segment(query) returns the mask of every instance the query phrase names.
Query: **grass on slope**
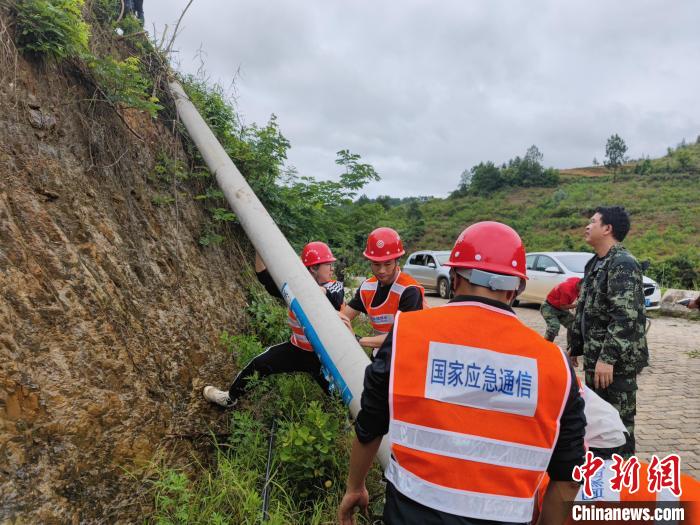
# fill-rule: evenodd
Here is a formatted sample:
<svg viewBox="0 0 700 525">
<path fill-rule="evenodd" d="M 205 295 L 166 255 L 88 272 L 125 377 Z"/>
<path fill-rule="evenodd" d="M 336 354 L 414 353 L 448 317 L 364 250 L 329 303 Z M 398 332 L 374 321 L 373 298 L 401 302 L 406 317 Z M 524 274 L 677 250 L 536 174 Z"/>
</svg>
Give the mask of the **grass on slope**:
<svg viewBox="0 0 700 525">
<path fill-rule="evenodd" d="M 697 249 L 700 244 L 700 176 L 696 173 L 657 173 L 643 176 L 631 173 L 619 176 L 614 184 L 611 176 L 591 177 L 565 177 L 557 188 L 532 188 L 501 191 L 488 197 L 469 196 L 455 199 L 436 199 L 425 203 L 420 207 L 425 223 L 425 234 L 411 245 L 412 249 L 450 249 L 461 229 L 474 222 L 484 220 L 498 220 L 511 225 L 522 235 L 528 251 L 553 250 L 590 250 L 583 240 L 583 231 L 593 210 L 600 205 L 624 205 L 631 215 L 633 226 L 624 244 L 641 260 L 649 259 L 652 264 L 651 274 L 660 279 L 665 276 L 664 264 L 672 258 L 690 260 L 691 269 L 700 274 L 700 257 Z M 679 285 L 667 277 L 662 285 Z"/>
</svg>

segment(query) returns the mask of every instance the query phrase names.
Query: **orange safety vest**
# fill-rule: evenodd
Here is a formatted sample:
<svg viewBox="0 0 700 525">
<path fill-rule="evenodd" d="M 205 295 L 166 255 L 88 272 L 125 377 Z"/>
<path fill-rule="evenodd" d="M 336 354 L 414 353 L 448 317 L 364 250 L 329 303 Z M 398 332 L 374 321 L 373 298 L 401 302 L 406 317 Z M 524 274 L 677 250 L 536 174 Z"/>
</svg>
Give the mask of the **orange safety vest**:
<svg viewBox="0 0 700 525">
<path fill-rule="evenodd" d="M 389 436 L 393 456 L 385 474 L 399 492 L 419 503 L 444 512 L 472 518 L 502 521 L 528 522 L 532 516 L 536 491 L 547 468 L 559 433 L 559 421 L 569 395 L 572 380 L 566 357 L 558 347 L 521 323 L 512 312 L 478 302 L 458 302 L 437 308 L 399 314 L 395 323 L 389 392 L 390 412 Z"/>
<path fill-rule="evenodd" d="M 400 298 L 404 290 L 408 287 L 414 286 L 418 288 L 421 294 L 425 310 L 424 291 L 422 286 L 411 276 L 399 271 L 398 275 L 391 287 L 385 301 L 379 306 L 373 307 L 372 302 L 376 293 L 379 284 L 377 278 L 373 276 L 363 282 L 360 288 L 360 297 L 370 322 L 375 331 L 379 333 L 388 333 L 393 325 L 395 317 L 399 309 Z"/>
<path fill-rule="evenodd" d="M 296 316 L 292 310 L 288 308 L 288 317 L 287 321 L 292 333 L 291 332 L 290 342 L 295 346 L 301 349 L 312 352 L 313 348 Z M 330 281 L 323 284 L 322 287 L 327 287 L 335 283 L 337 281 Z"/>
</svg>

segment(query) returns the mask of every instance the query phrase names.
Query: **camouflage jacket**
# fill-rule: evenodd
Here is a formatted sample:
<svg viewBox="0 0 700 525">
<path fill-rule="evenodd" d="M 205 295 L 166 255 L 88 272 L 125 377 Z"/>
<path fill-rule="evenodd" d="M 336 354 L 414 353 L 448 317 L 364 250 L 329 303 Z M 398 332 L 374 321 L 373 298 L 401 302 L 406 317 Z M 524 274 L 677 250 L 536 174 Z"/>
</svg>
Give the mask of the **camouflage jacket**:
<svg viewBox="0 0 700 525">
<path fill-rule="evenodd" d="M 584 370 L 593 371 L 598 360 L 614 365 L 614 375 L 629 375 L 637 373 L 648 364 L 648 348 L 645 334 L 646 320 L 641 267 L 636 260 L 621 244 L 612 247 L 608 254 L 602 258 L 594 257 L 587 263 L 571 332 L 572 355 L 584 355 Z"/>
</svg>

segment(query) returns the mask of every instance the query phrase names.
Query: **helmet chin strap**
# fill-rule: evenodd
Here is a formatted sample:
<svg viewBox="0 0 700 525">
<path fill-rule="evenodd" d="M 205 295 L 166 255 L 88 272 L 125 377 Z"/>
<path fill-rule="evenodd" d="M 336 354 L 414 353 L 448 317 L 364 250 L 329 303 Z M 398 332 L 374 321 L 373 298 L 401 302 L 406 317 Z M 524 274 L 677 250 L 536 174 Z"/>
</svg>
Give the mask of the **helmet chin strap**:
<svg viewBox="0 0 700 525">
<path fill-rule="evenodd" d="M 472 284 L 488 288 L 494 291 L 517 291 L 517 296 L 525 289 L 525 281 L 519 277 L 488 272 L 476 269 L 461 269 L 455 269 L 457 274 L 466 279 Z"/>
</svg>

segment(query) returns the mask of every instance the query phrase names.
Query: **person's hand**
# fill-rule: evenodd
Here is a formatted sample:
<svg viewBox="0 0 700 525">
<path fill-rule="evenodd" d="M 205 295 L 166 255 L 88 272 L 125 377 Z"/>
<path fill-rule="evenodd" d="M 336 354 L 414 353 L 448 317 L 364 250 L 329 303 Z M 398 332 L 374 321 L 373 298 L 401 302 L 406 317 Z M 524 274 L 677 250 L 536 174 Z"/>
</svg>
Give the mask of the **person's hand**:
<svg viewBox="0 0 700 525">
<path fill-rule="evenodd" d="M 598 360 L 595 367 L 594 378 L 594 387 L 597 389 L 605 389 L 612 383 L 613 379 L 613 365 Z"/>
<path fill-rule="evenodd" d="M 338 510 L 338 523 L 341 525 L 353 525 L 356 523 L 354 518 L 355 508 L 358 506 L 365 515 L 367 512 L 369 501 L 369 493 L 364 485 L 358 490 L 354 491 L 346 490 Z"/>
<path fill-rule="evenodd" d="M 352 324 L 349 318 L 344 314 L 340 312 L 338 312 L 338 316 L 339 316 L 342 322 L 343 322 L 353 335 L 354 335 L 354 330 L 352 326 Z"/>
<path fill-rule="evenodd" d="M 571 351 L 570 351 L 566 354 L 568 355 L 571 366 L 574 368 L 578 367 L 578 356 L 573 356 L 571 355 Z"/>
</svg>

